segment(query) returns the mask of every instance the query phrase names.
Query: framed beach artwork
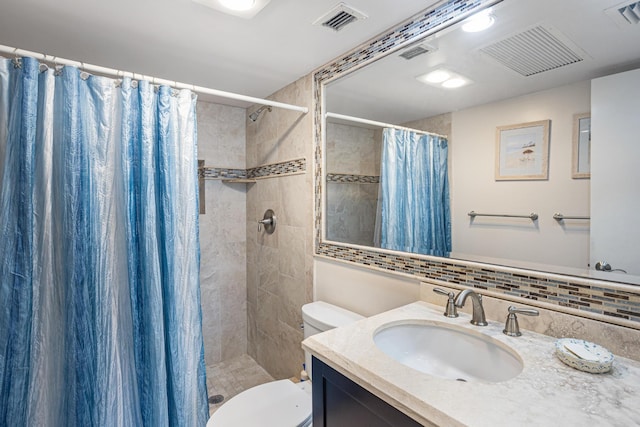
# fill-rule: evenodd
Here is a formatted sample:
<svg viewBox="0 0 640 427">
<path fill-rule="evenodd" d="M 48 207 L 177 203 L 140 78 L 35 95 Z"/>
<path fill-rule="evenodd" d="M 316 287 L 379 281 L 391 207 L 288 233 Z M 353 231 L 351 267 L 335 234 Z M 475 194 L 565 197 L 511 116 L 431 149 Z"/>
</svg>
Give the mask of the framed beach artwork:
<svg viewBox="0 0 640 427">
<path fill-rule="evenodd" d="M 572 168 L 572 178 L 577 179 L 590 178 L 590 156 L 591 134 L 591 120 L 590 113 L 574 114 L 573 133 L 573 145 Z"/>
<path fill-rule="evenodd" d="M 495 180 L 543 180 L 548 179 L 549 147 L 549 141 L 550 119 L 540 121 L 497 127 L 496 134 L 496 157 Z"/>
</svg>

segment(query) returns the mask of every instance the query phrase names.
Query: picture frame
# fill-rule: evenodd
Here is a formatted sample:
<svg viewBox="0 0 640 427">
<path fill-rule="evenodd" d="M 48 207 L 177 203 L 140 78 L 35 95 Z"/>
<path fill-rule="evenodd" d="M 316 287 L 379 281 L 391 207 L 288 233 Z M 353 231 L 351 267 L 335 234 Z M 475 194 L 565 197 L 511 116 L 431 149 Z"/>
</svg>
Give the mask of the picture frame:
<svg viewBox="0 0 640 427">
<path fill-rule="evenodd" d="M 586 113 L 574 114 L 573 118 L 572 165 L 572 173 L 571 175 L 573 179 L 590 179 L 590 161 L 591 139 L 591 117 L 590 112 Z"/>
<path fill-rule="evenodd" d="M 548 180 L 549 152 L 549 142 L 550 120 L 537 121 L 505 126 L 497 126 L 496 131 L 496 153 L 495 176 L 496 181 L 507 180 Z"/>
</svg>

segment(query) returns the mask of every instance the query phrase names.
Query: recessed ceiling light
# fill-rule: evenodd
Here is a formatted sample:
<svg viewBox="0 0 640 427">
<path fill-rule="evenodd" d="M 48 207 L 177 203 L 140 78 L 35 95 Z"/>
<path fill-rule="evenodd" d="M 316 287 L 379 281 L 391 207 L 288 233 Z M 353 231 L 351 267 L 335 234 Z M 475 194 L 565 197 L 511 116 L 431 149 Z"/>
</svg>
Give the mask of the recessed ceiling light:
<svg viewBox="0 0 640 427">
<path fill-rule="evenodd" d="M 471 80 L 457 73 L 451 71 L 445 68 L 438 68 L 438 69 L 419 76 L 416 79 L 428 85 L 442 88 L 443 87 L 449 89 L 461 87 L 471 83 Z"/>
<path fill-rule="evenodd" d="M 423 76 L 422 79 L 427 82 L 432 83 L 441 83 L 445 81 L 451 77 L 451 75 L 448 71 L 440 69 L 429 73 Z"/>
<path fill-rule="evenodd" d="M 234 11 L 245 11 L 250 9 L 255 6 L 256 0 L 218 0 L 222 5 L 227 8 Z"/>
<path fill-rule="evenodd" d="M 463 86 L 467 84 L 469 82 L 465 79 L 460 77 L 455 77 L 442 82 L 442 86 L 449 89 L 454 88 L 458 88 Z"/>
<path fill-rule="evenodd" d="M 495 19 L 490 10 L 484 10 L 476 14 L 465 20 L 462 26 L 462 30 L 466 32 L 479 32 L 487 29 L 493 25 L 495 21 Z"/>
<path fill-rule="evenodd" d="M 252 18 L 268 4 L 270 0 L 192 0 L 193 2 L 198 3 L 223 13 L 247 19 Z"/>
</svg>

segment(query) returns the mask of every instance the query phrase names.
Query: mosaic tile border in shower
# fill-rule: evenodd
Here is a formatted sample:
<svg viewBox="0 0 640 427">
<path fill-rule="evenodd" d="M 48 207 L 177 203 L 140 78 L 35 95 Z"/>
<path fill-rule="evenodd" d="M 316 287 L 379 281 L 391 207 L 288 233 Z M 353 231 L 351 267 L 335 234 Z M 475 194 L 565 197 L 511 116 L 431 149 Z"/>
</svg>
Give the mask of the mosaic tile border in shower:
<svg viewBox="0 0 640 427">
<path fill-rule="evenodd" d="M 379 183 L 379 176 L 359 175 L 342 174 L 332 173 L 327 173 L 326 178 L 327 182 L 342 183 L 354 183 L 371 184 L 375 184 Z"/>
<path fill-rule="evenodd" d="M 306 159 L 303 158 L 292 160 L 278 163 L 270 164 L 248 169 L 247 172 L 247 177 L 251 179 L 254 178 L 262 178 L 282 175 L 302 172 L 306 172 Z"/>
<path fill-rule="evenodd" d="M 342 246 L 321 242 L 323 184 L 322 179 L 323 104 L 321 99 L 325 83 L 346 74 L 392 50 L 397 49 L 414 41 L 443 24 L 449 22 L 472 9 L 495 4 L 502 0 L 452 0 L 442 2 L 433 10 L 420 14 L 392 29 L 376 39 L 366 43 L 348 53 L 339 60 L 327 65 L 314 74 L 313 87 L 314 106 L 315 170 L 314 184 L 315 196 L 315 228 L 316 254 L 366 267 L 410 275 L 417 278 L 435 279 L 492 291 L 515 297 L 546 302 L 558 306 L 578 310 L 587 317 L 612 319 L 612 323 L 617 323 L 616 319 L 632 324 L 634 328 L 640 328 L 640 290 L 619 290 L 624 284 L 617 286 L 615 282 L 590 281 L 579 277 L 554 275 L 542 272 L 512 269 L 508 273 L 502 268 L 488 264 L 482 267 L 473 267 L 462 263 L 428 260 L 406 254 L 389 254 L 353 247 Z"/>
<path fill-rule="evenodd" d="M 640 323 L 640 288 L 637 292 L 609 287 L 603 281 L 575 280 L 571 277 L 557 275 L 546 277 L 542 274 L 532 271 L 500 271 L 488 265 L 486 268 L 458 263 L 430 260 L 398 254 L 386 253 L 325 243 L 320 243 L 317 254 L 365 266 L 410 275 L 418 279 L 432 279 L 491 291 L 525 299 L 538 301 L 579 310 L 588 318 L 591 313 Z"/>
<path fill-rule="evenodd" d="M 306 158 L 298 159 L 246 169 L 219 168 L 213 167 L 201 167 L 198 171 L 199 177 L 206 179 L 253 179 L 274 177 L 307 171 L 306 170 Z"/>
<path fill-rule="evenodd" d="M 207 167 L 206 166 L 199 169 L 199 176 L 205 179 L 243 179 L 247 178 L 247 171 L 244 169 L 235 169 L 225 168 Z"/>
</svg>

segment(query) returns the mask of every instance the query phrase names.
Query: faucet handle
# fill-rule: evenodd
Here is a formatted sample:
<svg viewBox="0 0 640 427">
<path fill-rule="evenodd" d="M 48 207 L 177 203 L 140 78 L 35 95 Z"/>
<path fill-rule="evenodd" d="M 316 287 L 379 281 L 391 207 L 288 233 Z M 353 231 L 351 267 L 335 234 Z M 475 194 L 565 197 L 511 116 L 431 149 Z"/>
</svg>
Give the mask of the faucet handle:
<svg viewBox="0 0 640 427">
<path fill-rule="evenodd" d="M 454 292 L 448 292 L 439 288 L 435 288 L 432 290 L 436 293 L 447 296 L 448 298 L 446 309 L 444 313 L 444 316 L 452 318 L 458 317 L 457 309 L 455 305 L 455 296 Z"/>
<path fill-rule="evenodd" d="M 518 322 L 516 314 L 520 314 L 532 316 L 539 316 L 539 311 L 535 309 L 530 309 L 518 308 L 514 306 L 510 306 L 508 309 L 508 314 L 503 332 L 505 335 L 517 337 L 522 335 L 520 331 Z"/>
<path fill-rule="evenodd" d="M 532 316 L 537 316 L 539 315 L 539 311 L 535 309 L 532 309 L 518 308 L 514 306 L 510 306 L 508 309 L 508 313 L 511 314 L 522 314 Z"/>
</svg>

